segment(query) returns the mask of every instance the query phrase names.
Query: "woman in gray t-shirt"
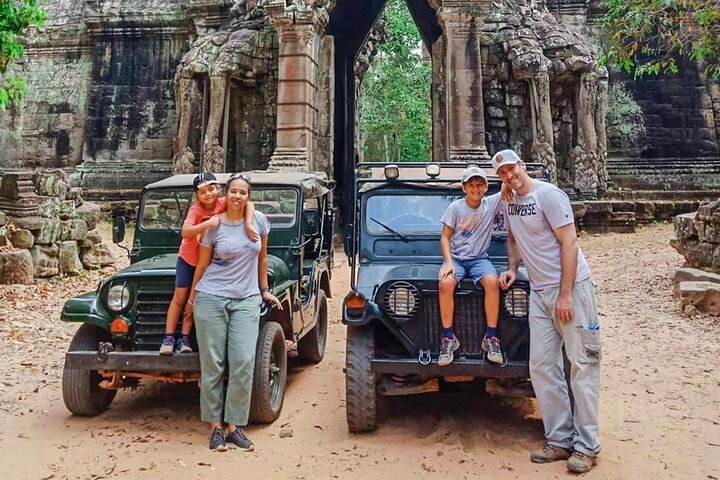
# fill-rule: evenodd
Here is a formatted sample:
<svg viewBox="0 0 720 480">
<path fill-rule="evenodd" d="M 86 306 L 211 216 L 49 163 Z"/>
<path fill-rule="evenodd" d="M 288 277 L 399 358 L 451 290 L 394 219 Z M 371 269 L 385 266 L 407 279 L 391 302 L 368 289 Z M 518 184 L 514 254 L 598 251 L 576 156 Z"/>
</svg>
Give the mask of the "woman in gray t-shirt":
<svg viewBox="0 0 720 480">
<path fill-rule="evenodd" d="M 267 280 L 267 242 L 270 225 L 263 213 L 256 212 L 253 226 L 260 235 L 259 241 L 249 240 L 244 227 L 244 214 L 251 190 L 250 179 L 243 174 L 232 174 L 226 187 L 227 211 L 216 217 L 218 225 L 205 231 L 200 244 L 198 262 L 188 303 L 193 306 L 201 366 L 201 419 L 211 424 L 210 450 L 225 451 L 229 446 L 251 451 L 255 447 L 241 429 L 247 424 L 250 405 L 256 347 L 258 337 L 260 310 L 263 301 L 272 302 L 281 310 L 282 304 L 269 290 Z M 224 376 L 227 364 L 229 372 L 227 390 L 224 389 Z M 227 425 L 227 433 L 223 429 L 223 420 Z"/>
</svg>

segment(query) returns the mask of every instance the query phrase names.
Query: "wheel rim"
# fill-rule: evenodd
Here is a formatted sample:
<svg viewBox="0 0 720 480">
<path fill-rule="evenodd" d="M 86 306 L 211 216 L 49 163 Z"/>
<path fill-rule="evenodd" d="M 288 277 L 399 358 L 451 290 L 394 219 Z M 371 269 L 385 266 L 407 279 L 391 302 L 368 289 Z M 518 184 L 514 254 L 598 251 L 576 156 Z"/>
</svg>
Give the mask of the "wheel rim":
<svg viewBox="0 0 720 480">
<path fill-rule="evenodd" d="M 282 381 L 281 374 L 280 360 L 275 348 L 273 350 L 270 358 L 269 369 L 269 385 L 271 394 L 270 395 L 271 403 L 275 406 L 280 398 Z"/>
</svg>

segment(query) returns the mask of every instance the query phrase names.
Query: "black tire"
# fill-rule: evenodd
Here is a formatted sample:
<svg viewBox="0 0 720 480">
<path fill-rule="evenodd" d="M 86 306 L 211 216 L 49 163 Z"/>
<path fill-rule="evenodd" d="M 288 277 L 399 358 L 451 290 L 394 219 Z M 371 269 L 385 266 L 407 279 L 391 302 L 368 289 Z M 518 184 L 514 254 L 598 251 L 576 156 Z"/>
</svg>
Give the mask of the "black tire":
<svg viewBox="0 0 720 480">
<path fill-rule="evenodd" d="M 98 386 L 103 377 L 94 370 L 86 369 L 76 369 L 64 368 L 62 380 L 62 394 L 66 408 L 75 415 L 84 416 L 94 416 L 98 415 L 106 410 L 116 395 L 117 391 L 104 389 Z M 109 334 L 101 328 L 91 324 L 82 324 L 70 344 L 68 351 L 97 351 L 99 342 L 111 340 Z"/>
<path fill-rule="evenodd" d="M 350 432 L 356 433 L 373 431 L 377 428 L 378 420 L 378 412 L 377 391 L 375 375 L 371 371 L 371 361 L 374 356 L 375 348 L 374 329 L 370 327 L 348 327 L 346 345 L 346 409 L 347 421 Z"/>
<path fill-rule="evenodd" d="M 285 338 L 282 328 L 277 322 L 266 322 L 262 327 L 258 340 L 256 354 L 251 403 L 249 416 L 252 423 L 271 423 L 279 417 L 283 403 L 287 379 L 287 356 Z"/>
<path fill-rule="evenodd" d="M 319 289 L 317 297 L 316 318 L 316 323 L 312 330 L 302 337 L 298 343 L 298 354 L 302 359 L 312 363 L 320 363 L 324 357 L 327 339 L 328 320 L 327 299 L 324 290 Z"/>
</svg>

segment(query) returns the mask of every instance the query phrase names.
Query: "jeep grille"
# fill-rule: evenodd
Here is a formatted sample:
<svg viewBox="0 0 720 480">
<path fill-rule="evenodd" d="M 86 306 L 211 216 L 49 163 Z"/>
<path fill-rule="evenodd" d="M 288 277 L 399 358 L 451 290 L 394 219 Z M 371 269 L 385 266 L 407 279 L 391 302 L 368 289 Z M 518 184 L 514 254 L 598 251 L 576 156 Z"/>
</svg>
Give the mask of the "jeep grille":
<svg viewBox="0 0 720 480">
<path fill-rule="evenodd" d="M 166 316 L 174 291 L 174 283 L 160 283 L 152 284 L 142 284 L 138 286 L 137 295 L 137 315 L 135 325 L 135 345 L 138 350 L 158 350 L 165 332 Z M 178 332 L 181 328 L 182 319 L 182 313 L 177 326 Z"/>
</svg>

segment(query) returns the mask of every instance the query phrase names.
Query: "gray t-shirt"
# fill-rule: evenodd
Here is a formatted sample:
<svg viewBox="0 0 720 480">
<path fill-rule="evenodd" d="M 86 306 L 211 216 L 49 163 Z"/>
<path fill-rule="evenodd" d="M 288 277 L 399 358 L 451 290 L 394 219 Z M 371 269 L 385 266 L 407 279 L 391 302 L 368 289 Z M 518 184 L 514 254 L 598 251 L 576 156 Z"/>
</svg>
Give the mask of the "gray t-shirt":
<svg viewBox="0 0 720 480">
<path fill-rule="evenodd" d="M 568 196 L 560 189 L 549 183 L 536 180 L 527 194 L 521 196 L 513 191 L 513 201 L 505 205 L 504 212 L 506 223 L 516 240 L 523 262 L 527 269 L 532 290 L 538 290 L 560 286 L 561 274 L 561 247 L 553 230 L 574 222 L 574 216 Z M 576 282 L 590 278 L 590 271 L 582 251 L 578 248 Z"/>
<path fill-rule="evenodd" d="M 458 260 L 478 258 L 486 255 L 490 244 L 494 217 L 500 205 L 500 193 L 483 197 L 480 206 L 476 209 L 472 209 L 468 206 L 465 198 L 454 201 L 447 208 L 441 219 L 442 223 L 453 229 L 451 240 L 451 255 Z"/>
<path fill-rule="evenodd" d="M 261 248 L 261 239 L 255 242 L 250 241 L 246 233 L 244 222 L 234 224 L 221 222 L 218 228 L 210 228 L 205 231 L 200 242 L 202 246 L 213 248 L 213 253 L 211 261 L 203 276 L 196 286 L 197 291 L 219 296 L 235 299 L 243 299 L 260 293 L 258 279 L 258 261 Z M 256 212 L 253 224 L 256 231 L 262 236 L 266 236 L 270 229 L 270 224 L 266 217 L 260 212 Z"/>
</svg>

